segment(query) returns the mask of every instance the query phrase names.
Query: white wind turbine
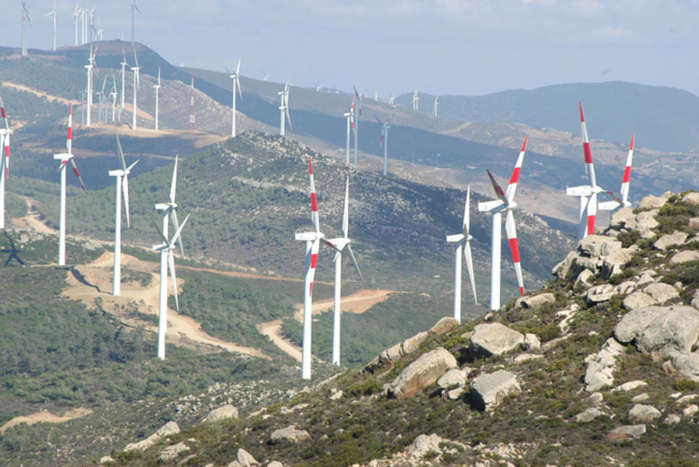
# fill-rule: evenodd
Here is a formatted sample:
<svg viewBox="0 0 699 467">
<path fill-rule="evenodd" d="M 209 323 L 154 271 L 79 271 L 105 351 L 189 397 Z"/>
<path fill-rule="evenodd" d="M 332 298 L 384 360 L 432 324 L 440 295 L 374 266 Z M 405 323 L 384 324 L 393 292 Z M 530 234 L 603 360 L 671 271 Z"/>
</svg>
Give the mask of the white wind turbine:
<svg viewBox="0 0 699 467">
<path fill-rule="evenodd" d="M 359 132 L 359 128 L 362 117 L 362 101 L 365 93 L 359 94 L 355 86 L 353 84 L 353 88 L 355 95 L 353 99 L 351 110 L 352 109 L 354 121 L 353 123 L 354 133 L 354 163 L 355 169 L 358 165 L 358 150 Z M 355 113 L 355 99 L 357 104 L 357 113 Z"/>
<path fill-rule="evenodd" d="M 188 215 L 169 241 L 167 237 L 160 229 L 154 221 L 153 223 L 164 243 L 157 245 L 153 245 L 153 250 L 161 252 L 160 294 L 160 308 L 159 323 L 158 346 L 158 359 L 165 360 L 165 345 L 167 330 L 167 270 L 162 267 L 163 264 L 167 263 L 172 281 L 177 311 L 179 310 L 177 284 L 173 251 L 176 247 L 176 242 L 180 239 L 181 233 L 190 216 Z"/>
<path fill-rule="evenodd" d="M 54 160 L 60 160 L 61 164 L 58 169 L 61 174 L 60 182 L 61 186 L 60 190 L 59 243 L 58 265 L 61 266 L 65 265 L 65 235 L 66 213 L 66 168 L 69 161 L 75 174 L 79 180 L 85 193 L 86 189 L 75 162 L 72 152 L 72 104 L 70 104 L 69 113 L 69 118 L 66 147 L 67 153 L 54 154 Z"/>
<path fill-rule="evenodd" d="M 27 56 L 27 28 L 30 27 L 31 22 L 30 20 L 29 11 L 24 0 L 22 3 L 22 48 L 21 53 L 22 57 Z"/>
<path fill-rule="evenodd" d="M 387 118 L 386 122 L 383 122 L 375 116 L 376 119 L 379 124 L 382 125 L 382 129 L 379 149 L 383 148 L 383 159 L 384 157 L 383 166 L 383 176 L 387 175 L 388 146 L 388 132 L 392 115 Z"/>
<path fill-rule="evenodd" d="M 137 129 L 137 102 L 138 90 L 140 87 L 140 68 L 138 63 L 137 56 L 136 52 L 134 47 L 133 51 L 135 63 L 135 66 L 131 67 L 133 74 L 134 79 L 133 84 L 133 116 L 132 129 Z"/>
<path fill-rule="evenodd" d="M 51 12 L 49 12 L 44 16 L 52 16 L 53 18 L 53 51 L 56 51 L 57 46 L 56 39 L 57 14 L 56 5 L 56 1 L 54 0 L 53 8 Z"/>
<path fill-rule="evenodd" d="M 439 108 L 438 96 L 435 96 L 434 102 L 433 105 L 433 115 L 434 117 L 438 117 L 438 106 Z"/>
<path fill-rule="evenodd" d="M 87 73 L 86 117 L 86 126 L 89 127 L 91 126 L 91 109 L 93 101 L 93 86 L 92 82 L 93 78 L 93 69 L 95 66 L 95 57 L 98 49 L 95 49 L 93 54 L 92 44 L 90 44 L 90 52 L 88 60 L 88 65 L 85 66 Z"/>
<path fill-rule="evenodd" d="M 157 83 L 154 87 L 155 91 L 155 122 L 154 127 L 155 131 L 159 131 L 159 93 L 161 85 L 161 70 L 159 66 L 158 71 L 158 78 Z"/>
<path fill-rule="evenodd" d="M 479 202 L 478 207 L 479 211 L 492 212 L 492 244 L 491 267 L 491 287 L 490 310 L 500 310 L 500 289 L 501 283 L 500 276 L 501 254 L 501 233 L 502 213 L 506 211 L 506 231 L 521 295 L 524 295 L 523 281 L 518 242 L 514 220 L 513 209 L 517 206 L 514 199 L 528 138 L 526 137 L 518 158 L 506 192 L 499 186 L 490 172 L 488 173 L 496 195 L 498 199 L 493 201 Z"/>
<path fill-rule="evenodd" d="M 233 81 L 232 86 L 232 125 L 231 136 L 234 137 L 236 136 L 236 89 L 242 100 L 242 92 L 240 86 L 240 71 L 241 59 L 239 58 L 235 73 L 231 74 L 230 77 Z"/>
<path fill-rule="evenodd" d="M 73 12 L 75 27 L 75 44 L 76 48 L 79 44 L 79 37 L 78 32 L 79 20 L 81 12 L 78 1 L 76 3 L 74 13 Z"/>
<path fill-rule="evenodd" d="M 342 237 L 328 240 L 328 242 L 337 250 L 334 258 L 335 266 L 334 301 L 333 343 L 332 360 L 333 365 L 340 366 L 341 317 L 341 288 L 342 274 L 341 270 L 343 257 L 345 251 L 349 252 L 352 261 L 356 268 L 360 278 L 363 282 L 363 278 L 350 245 L 351 241 L 348 236 L 349 213 L 348 209 L 349 205 L 349 177 L 347 177 L 342 226 Z"/>
<path fill-rule="evenodd" d="M 126 165 L 118 133 L 116 137 L 119 159 L 121 168 L 116 170 L 110 170 L 108 175 L 116 177 L 116 197 L 115 220 L 114 266 L 113 281 L 113 296 L 119 296 L 121 291 L 121 228 L 122 195 L 126 214 L 127 228 L 130 227 L 129 208 L 129 193 L 128 176 L 133 168 L 138 162 L 138 160 L 128 167 Z"/>
<path fill-rule="evenodd" d="M 130 5 L 131 11 L 131 37 L 132 47 L 134 46 L 135 42 L 135 13 L 137 10 L 140 15 L 141 13 L 139 9 L 136 4 L 135 0 L 132 0 L 132 4 Z"/>
<path fill-rule="evenodd" d="M 414 92 L 412 99 L 413 110 L 416 111 L 420 110 L 419 109 L 419 98 L 418 91 L 417 88 Z"/>
<path fill-rule="evenodd" d="M 10 140 L 10 135 L 14 132 L 10 128 L 3 100 L 0 95 L 0 114 L 4 122 L 4 128 L 0 128 L 0 151 L 5 154 L 0 154 L 0 159 L 3 159 L 0 163 L 0 229 L 5 229 L 5 182 L 6 178 L 9 174 Z"/>
<path fill-rule="evenodd" d="M 290 129 L 293 129 L 290 117 L 289 110 L 289 84 L 287 80 L 283 91 L 278 92 L 278 95 L 280 95 L 281 102 L 279 107 L 281 115 L 280 128 L 280 134 L 283 138 L 285 135 L 286 120 L 288 120 L 289 125 Z"/>
<path fill-rule="evenodd" d="M 347 118 L 346 142 L 346 165 L 349 165 L 350 161 L 350 152 L 351 130 L 354 126 L 354 106 L 352 106 L 349 111 L 342 115 Z"/>
<path fill-rule="evenodd" d="M 477 305 L 477 297 L 475 285 L 475 280 L 472 255 L 470 244 L 470 240 L 473 238 L 470 234 L 470 184 L 467 190 L 467 195 L 465 204 L 462 228 L 462 232 L 458 234 L 448 235 L 446 239 L 448 243 L 456 243 L 455 258 L 455 276 L 454 299 L 454 318 L 461 324 L 461 284 L 462 262 L 462 254 L 466 261 L 467 269 L 475 302 Z"/>
<path fill-rule="evenodd" d="M 116 84 L 116 78 L 114 74 L 112 74 L 113 84 L 112 90 L 110 93 L 111 100 L 112 116 L 112 122 L 116 122 L 116 103 L 118 95 Z"/>
<path fill-rule="evenodd" d="M 175 201 L 176 195 L 178 157 L 176 157 L 174 166 L 169 198 L 169 202 L 156 204 L 155 209 L 161 211 L 163 216 L 162 232 L 158 229 L 162 236 L 167 239 L 168 235 L 168 227 L 171 214 L 172 216 L 172 222 L 177 234 L 173 237 L 171 242 L 165 241 L 168 245 L 168 255 L 163 251 L 161 255 L 161 275 L 159 309 L 159 326 L 158 349 L 158 358 L 165 359 L 165 338 L 167 326 L 167 274 L 168 256 L 172 257 L 171 247 L 178 241 L 183 258 L 184 252 L 181 237 L 179 234 L 181 227 L 178 222 L 176 211 L 177 205 Z M 177 299 L 177 290 L 174 273 L 174 261 L 171 268 L 175 288 L 176 308 L 179 312 L 179 307 Z"/>
<path fill-rule="evenodd" d="M 126 58 L 125 51 L 123 48 L 123 61 L 119 64 L 121 64 L 121 98 L 120 107 L 118 113 L 118 119 L 121 123 L 121 118 L 124 107 L 125 102 L 125 69 L 128 64 Z"/>
</svg>

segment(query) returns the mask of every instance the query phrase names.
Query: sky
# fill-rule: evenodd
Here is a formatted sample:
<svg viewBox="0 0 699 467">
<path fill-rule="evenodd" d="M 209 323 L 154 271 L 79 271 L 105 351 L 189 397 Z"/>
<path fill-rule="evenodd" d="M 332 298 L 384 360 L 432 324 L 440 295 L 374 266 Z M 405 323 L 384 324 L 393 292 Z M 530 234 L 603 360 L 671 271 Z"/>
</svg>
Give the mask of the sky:
<svg viewBox="0 0 699 467">
<path fill-rule="evenodd" d="M 532 89 L 557 83 L 621 81 L 675 87 L 699 94 L 699 61 L 695 50 L 699 40 L 699 0 L 198 0 L 136 0 L 135 40 L 149 46 L 173 64 L 224 71 L 233 68 L 240 57 L 242 76 L 261 79 L 266 72 L 270 80 L 308 87 L 323 86 L 350 92 L 353 84 L 370 95 L 395 96 L 415 90 L 435 95 L 480 95 L 512 89 Z M 131 40 L 131 0 L 80 0 L 80 7 L 95 8 L 94 15 L 106 38 Z M 53 9 L 53 0 L 26 0 L 31 21 L 28 37 L 28 48 L 51 49 L 53 37 L 52 17 L 44 16 Z M 21 47 L 22 0 L 2 0 L 3 11 L 0 17 L 0 45 Z M 74 0 L 56 0 L 58 47 L 74 45 Z"/>
</svg>

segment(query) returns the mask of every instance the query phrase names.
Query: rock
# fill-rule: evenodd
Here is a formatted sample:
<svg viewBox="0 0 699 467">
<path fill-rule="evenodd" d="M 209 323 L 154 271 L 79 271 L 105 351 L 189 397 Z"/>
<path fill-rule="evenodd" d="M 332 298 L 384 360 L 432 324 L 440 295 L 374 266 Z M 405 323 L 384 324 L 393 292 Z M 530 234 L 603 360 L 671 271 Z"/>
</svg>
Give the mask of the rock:
<svg viewBox="0 0 699 467">
<path fill-rule="evenodd" d="M 669 414 L 664 421 L 665 424 L 676 424 L 680 422 L 682 420 L 681 419 L 678 415 L 674 414 Z"/>
<path fill-rule="evenodd" d="M 428 435 L 420 434 L 415 440 L 406 450 L 409 456 L 413 458 L 422 460 L 427 453 L 430 452 L 441 453 L 440 445 L 444 440 L 436 434 Z"/>
<path fill-rule="evenodd" d="M 624 308 L 629 310 L 633 310 L 638 308 L 647 307 L 658 303 L 650 296 L 640 291 L 636 291 L 624 298 L 623 303 Z"/>
<path fill-rule="evenodd" d="M 277 461 L 273 461 L 268 464 L 267 463 L 267 467 L 286 467 L 281 462 Z"/>
<path fill-rule="evenodd" d="M 155 444 L 160 440 L 170 435 L 179 433 L 180 429 L 176 422 L 170 421 L 149 437 L 139 442 L 129 444 L 124 448 L 124 452 L 135 450 L 144 450 Z"/>
<path fill-rule="evenodd" d="M 293 425 L 290 425 L 282 429 L 276 430 L 271 434 L 270 441 L 271 444 L 277 444 L 285 442 L 299 443 L 308 439 L 310 439 L 310 435 L 306 430 L 298 429 Z"/>
<path fill-rule="evenodd" d="M 620 228 L 624 228 L 628 222 L 635 218 L 635 214 L 633 213 L 633 209 L 629 207 L 625 207 L 620 209 L 613 213 L 611 218 L 610 227 Z"/>
<path fill-rule="evenodd" d="M 656 249 L 665 250 L 671 247 L 683 244 L 686 240 L 688 236 L 687 234 L 683 232 L 676 231 L 671 234 L 666 234 L 656 241 L 653 245 Z"/>
<path fill-rule="evenodd" d="M 603 284 L 592 288 L 587 291 L 585 295 L 585 299 L 588 304 L 593 304 L 602 302 L 607 301 L 617 294 L 615 287 L 609 284 Z"/>
<path fill-rule="evenodd" d="M 106 456 L 101 457 L 99 463 L 102 464 L 112 463 L 116 462 L 115 459 L 108 455 Z"/>
<path fill-rule="evenodd" d="M 682 412 L 684 416 L 688 416 L 689 417 L 695 415 L 698 411 L 699 413 L 699 408 L 696 404 L 691 404 L 684 408 Z"/>
<path fill-rule="evenodd" d="M 637 402 L 642 402 L 647 400 L 651 397 L 648 395 L 649 394 L 644 392 L 632 398 L 632 402 L 639 403 Z"/>
<path fill-rule="evenodd" d="M 593 354 L 589 361 L 584 380 L 586 384 L 585 390 L 589 392 L 595 392 L 606 386 L 613 385 L 613 374 L 616 364 L 616 358 L 624 352 L 624 348 L 611 337 L 605 343 L 597 354 Z"/>
<path fill-rule="evenodd" d="M 691 394 L 689 395 L 683 396 L 679 398 L 676 400 L 676 404 L 680 405 L 685 404 L 695 399 L 696 399 L 697 395 L 695 394 Z"/>
<path fill-rule="evenodd" d="M 611 441 L 620 440 L 624 440 L 631 439 L 639 437 L 646 432 L 646 424 L 640 424 L 638 425 L 631 425 L 621 426 L 612 430 L 607 436 L 607 439 Z"/>
<path fill-rule="evenodd" d="M 699 383 L 699 353 L 695 352 L 690 353 L 673 355 L 671 361 L 672 365 L 676 371 L 686 378 Z"/>
<path fill-rule="evenodd" d="M 436 349 L 424 354 L 405 368 L 391 385 L 388 392 L 390 396 L 394 397 L 400 401 L 413 396 L 427 387 L 435 383 L 447 370 L 451 369 L 458 368 L 456 360 L 452 354 L 442 347 Z"/>
<path fill-rule="evenodd" d="M 473 399 L 474 405 L 477 409 L 482 410 L 492 409 L 501 403 L 507 395 L 520 393 L 521 388 L 515 375 L 505 370 L 499 370 L 493 373 L 482 375 L 474 379 L 471 385 L 471 392 Z"/>
<path fill-rule="evenodd" d="M 189 451 L 190 449 L 183 441 L 174 445 L 169 446 L 164 449 L 158 458 L 158 462 L 168 462 L 173 460 L 178 457 L 181 453 Z"/>
<path fill-rule="evenodd" d="M 225 405 L 209 412 L 204 421 L 207 422 L 215 422 L 231 418 L 238 418 L 238 409 L 231 405 Z"/>
<path fill-rule="evenodd" d="M 699 308 L 699 290 L 696 290 L 694 294 L 691 301 L 691 305 L 695 308 Z"/>
<path fill-rule="evenodd" d="M 545 293 L 537 295 L 522 297 L 518 298 L 515 302 L 515 309 L 523 307 L 530 309 L 535 307 L 541 305 L 548 303 L 555 303 L 555 297 L 553 293 Z"/>
<path fill-rule="evenodd" d="M 447 391 L 446 396 L 448 400 L 456 400 L 460 398 L 465 392 L 465 390 L 463 387 L 459 387 L 451 390 Z"/>
<path fill-rule="evenodd" d="M 342 398 L 344 394 L 345 393 L 341 390 L 337 390 L 331 394 L 330 399 L 333 400 L 338 400 Z"/>
<path fill-rule="evenodd" d="M 573 261 L 571 266 L 572 276 L 577 277 L 586 269 L 593 273 L 596 273 L 602 265 L 602 261 L 598 258 L 591 258 L 580 256 L 576 256 Z"/>
<path fill-rule="evenodd" d="M 605 235 L 590 235 L 579 241 L 577 248 L 581 255 L 592 258 L 609 255 L 621 249 L 622 245 L 621 242 Z"/>
<path fill-rule="evenodd" d="M 535 334 L 527 333 L 524 338 L 523 347 L 526 351 L 536 351 L 541 349 L 541 343 L 539 339 Z"/>
<path fill-rule="evenodd" d="M 653 277 L 655 275 L 655 271 L 647 271 L 643 273 L 642 273 L 636 283 L 636 288 L 640 288 L 648 284 L 654 283 L 655 281 Z"/>
<path fill-rule="evenodd" d="M 473 336 L 471 338 L 471 343 L 470 348 L 472 355 L 486 358 L 495 355 L 500 355 L 514 349 L 519 347 L 524 341 L 524 336 L 520 333 L 509 328 L 499 323 L 493 323 L 489 324 L 480 324 L 475 327 Z"/>
<path fill-rule="evenodd" d="M 603 278 L 609 278 L 614 275 L 621 273 L 624 267 L 634 256 L 638 248 L 634 244 L 632 247 L 616 251 L 604 257 L 602 261 L 601 274 Z"/>
<path fill-rule="evenodd" d="M 630 381 L 623 384 L 614 389 L 613 391 L 630 391 L 636 389 L 640 387 L 644 387 L 648 385 L 649 384 L 644 381 L 638 380 L 633 380 L 635 381 Z"/>
<path fill-rule="evenodd" d="M 663 304 L 668 301 L 677 298 L 679 298 L 679 294 L 676 289 L 672 286 L 661 282 L 657 282 L 650 285 L 644 288 L 643 292 L 651 296 L 655 300 L 661 304 Z"/>
<path fill-rule="evenodd" d="M 699 260 L 699 251 L 693 250 L 683 250 L 674 255 L 670 260 L 671 263 L 676 264 L 680 264 Z"/>
<path fill-rule="evenodd" d="M 260 463 L 247 451 L 239 447 L 237 454 L 237 460 L 239 464 L 243 467 L 250 467 L 260 465 Z"/>
<path fill-rule="evenodd" d="M 641 199 L 638 205 L 638 209 L 640 210 L 657 209 L 663 207 L 669 198 L 671 196 L 665 196 L 665 194 L 659 197 L 652 195 L 648 195 Z"/>
<path fill-rule="evenodd" d="M 589 281 L 589 279 L 595 276 L 593 272 L 588 269 L 583 269 L 577 277 L 575 283 L 575 285 L 582 284 L 585 286 L 590 287 L 591 285 Z"/>
<path fill-rule="evenodd" d="M 637 421 L 650 422 L 658 418 L 662 415 L 660 411 L 651 405 L 635 404 L 629 412 L 629 416 L 632 420 Z"/>
<path fill-rule="evenodd" d="M 419 349 L 420 344 L 426 340 L 428 336 L 428 333 L 423 331 L 403 341 L 402 346 L 402 354 L 409 354 L 414 352 Z M 452 318 L 452 320 L 457 321 Z"/>
<path fill-rule="evenodd" d="M 600 416 L 608 415 L 595 407 L 591 407 L 593 408 L 589 408 L 583 412 L 576 415 L 575 417 L 575 421 L 580 423 L 584 423 L 589 422 Z"/>
<path fill-rule="evenodd" d="M 659 225 L 659 224 L 655 218 L 659 210 L 654 208 L 653 210 L 639 213 L 636 217 L 636 229 L 643 231 L 649 231 L 653 229 Z"/>
<path fill-rule="evenodd" d="M 465 371 L 458 369 L 451 369 L 438 379 L 437 384 L 440 388 L 446 389 L 452 387 L 463 387 L 465 384 L 468 377 L 470 371 Z"/>
<path fill-rule="evenodd" d="M 690 218 L 688 223 L 688 227 L 693 231 L 695 232 L 699 231 L 699 217 L 694 217 L 696 218 Z"/>
<path fill-rule="evenodd" d="M 401 343 L 396 344 L 389 348 L 382 351 L 380 354 L 364 367 L 364 371 L 373 372 L 377 369 L 392 365 L 404 355 L 414 352 L 418 349 L 420 344 L 429 337 L 427 332 L 421 332 L 405 340 Z"/>
<path fill-rule="evenodd" d="M 556 276 L 560 279 L 565 279 L 570 271 L 573 264 L 575 260 L 578 256 L 574 250 L 568 253 L 565 259 L 560 262 L 553 267 L 552 271 L 552 275 Z"/>
<path fill-rule="evenodd" d="M 689 204 L 691 204 L 695 205 L 699 204 L 699 193 L 694 191 L 693 191 L 686 193 L 682 198 L 683 201 Z"/>
<path fill-rule="evenodd" d="M 603 402 L 603 395 L 599 392 L 594 392 L 588 397 L 588 401 L 593 404 L 597 405 Z"/>
<path fill-rule="evenodd" d="M 626 314 L 615 327 L 614 334 L 618 341 L 624 343 L 634 342 L 638 350 L 644 353 L 656 351 L 669 356 L 676 352 L 686 353 L 690 352 L 692 345 L 696 342 L 699 335 L 699 311 L 691 307 L 685 306 L 674 306 L 668 307 L 650 306 L 633 310 Z"/>
<path fill-rule="evenodd" d="M 544 357 L 544 355 L 540 354 L 521 353 L 515 356 L 512 361 L 517 364 L 519 363 L 526 362 L 526 361 L 539 359 Z"/>
<path fill-rule="evenodd" d="M 444 335 L 452 331 L 452 330 L 460 325 L 459 321 L 452 317 L 443 317 L 431 328 L 429 332 L 438 335 Z"/>
</svg>

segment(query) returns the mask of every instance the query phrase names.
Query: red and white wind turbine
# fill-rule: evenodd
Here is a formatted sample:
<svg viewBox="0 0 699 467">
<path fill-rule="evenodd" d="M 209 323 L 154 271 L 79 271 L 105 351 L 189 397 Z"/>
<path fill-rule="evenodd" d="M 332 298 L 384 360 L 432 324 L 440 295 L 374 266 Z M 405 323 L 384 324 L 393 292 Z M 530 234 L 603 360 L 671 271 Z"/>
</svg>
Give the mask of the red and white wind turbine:
<svg viewBox="0 0 699 467">
<path fill-rule="evenodd" d="M 58 265 L 65 265 L 65 250 L 66 198 L 66 171 L 67 163 L 70 162 L 74 173 L 80 182 L 83 189 L 86 192 L 85 186 L 74 160 L 74 156 L 72 153 L 72 105 L 70 103 L 68 127 L 66 146 L 67 153 L 54 154 L 54 160 L 62 161 L 59 167 L 61 188 L 60 189 L 60 209 L 59 232 L 59 246 Z"/>
<path fill-rule="evenodd" d="M 138 62 L 136 51 L 134 46 L 133 53 L 135 62 L 135 66 L 130 67 L 132 68 L 134 80 L 133 83 L 133 117 L 132 128 L 137 130 L 137 110 L 138 112 L 137 104 L 137 100 L 138 90 L 140 87 L 140 68 Z M 135 2 L 133 5 L 135 6 Z"/>
<path fill-rule="evenodd" d="M 466 261 L 467 269 L 470 281 L 474 299 L 474 303 L 478 304 L 475 283 L 472 254 L 470 245 L 470 241 L 473 237 L 470 234 L 470 184 L 467 191 L 462 228 L 462 232 L 454 235 L 448 235 L 446 239 L 448 243 L 456 243 L 455 262 L 455 276 L 454 299 L 454 318 L 461 324 L 461 284 L 462 262 L 462 254 Z"/>
<path fill-rule="evenodd" d="M 232 119 L 231 136 L 234 137 L 236 136 L 236 89 L 242 100 L 242 92 L 240 86 L 240 71 L 241 59 L 239 58 L 235 73 L 231 74 L 230 77 L 233 81 L 232 86 Z"/>
<path fill-rule="evenodd" d="M 0 229 L 5 229 L 5 182 L 6 178 L 9 174 L 10 140 L 10 135 L 14 132 L 10 128 L 4 103 L 0 95 L 0 115 L 4 122 L 4 128 L 0 127 L 0 203 Z"/>
<path fill-rule="evenodd" d="M 620 199 L 613 195 L 613 200 L 598 203 L 598 207 L 600 210 L 613 211 L 621 207 L 629 207 L 632 205 L 628 200 L 632 167 L 634 146 L 635 142 L 635 135 L 632 135 L 632 137 L 628 153 L 620 191 Z"/>
<path fill-rule="evenodd" d="M 279 109 L 281 114 L 280 127 L 280 134 L 282 137 L 285 136 L 286 119 L 288 121 L 290 129 L 293 129 L 290 117 L 289 110 L 289 82 L 287 81 L 283 90 L 277 93 L 279 94 L 281 100 Z"/>
<path fill-rule="evenodd" d="M 387 175 L 388 144 L 388 131 L 390 128 L 391 114 L 384 123 L 379 118 L 375 116 L 376 119 L 379 124 L 382 125 L 382 129 L 379 149 L 383 148 L 383 155 L 384 159 L 383 164 L 383 176 Z"/>
<path fill-rule="evenodd" d="M 359 267 L 350 245 L 351 241 L 348 236 L 349 218 L 349 176 L 346 183 L 346 189 L 344 203 L 342 230 L 342 237 L 326 240 L 330 245 L 336 249 L 336 253 L 334 259 L 335 264 L 334 305 L 333 341 L 332 360 L 333 365 L 340 366 L 341 316 L 341 298 L 342 262 L 345 251 L 348 252 L 357 271 L 361 280 L 363 280 Z"/>
<path fill-rule="evenodd" d="M 126 215 L 127 227 L 130 227 L 129 208 L 129 191 L 128 176 L 133 168 L 138 162 L 138 160 L 131 165 L 127 167 L 125 161 L 123 152 L 118 133 L 116 137 L 119 160 L 121 168 L 116 170 L 110 170 L 108 175 L 116 177 L 116 197 L 115 220 L 114 266 L 113 281 L 113 296 L 120 296 L 121 274 L 121 234 L 122 196 L 123 198 Z"/>
<path fill-rule="evenodd" d="M 492 241 L 491 264 L 491 286 L 490 309 L 497 311 L 500 307 L 500 296 L 501 280 L 500 276 L 501 260 L 501 233 L 502 213 L 506 212 L 506 232 L 511 251 L 516 274 L 521 295 L 524 295 L 524 289 L 518 242 L 514 218 L 513 209 L 518 206 L 514 201 L 515 194 L 528 139 L 526 137 L 514 169 L 506 193 L 497 183 L 491 173 L 487 171 L 498 200 L 478 203 L 478 211 L 492 213 Z"/>
<path fill-rule="evenodd" d="M 161 85 L 161 70 L 158 66 L 158 75 L 157 84 L 153 85 L 155 92 L 155 119 L 154 130 L 157 131 L 159 130 L 159 93 Z"/>
</svg>

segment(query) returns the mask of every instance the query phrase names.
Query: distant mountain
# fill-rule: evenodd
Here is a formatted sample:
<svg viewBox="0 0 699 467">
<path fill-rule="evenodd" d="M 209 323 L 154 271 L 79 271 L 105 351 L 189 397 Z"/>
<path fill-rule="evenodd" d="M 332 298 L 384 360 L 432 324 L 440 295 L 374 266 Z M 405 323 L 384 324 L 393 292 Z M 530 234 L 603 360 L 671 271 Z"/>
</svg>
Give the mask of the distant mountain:
<svg viewBox="0 0 699 467">
<path fill-rule="evenodd" d="M 582 101 L 588 123 L 588 129 L 591 139 L 601 139 L 619 144 L 628 144 L 632 133 L 636 133 L 644 147 L 665 151 L 675 151 L 686 152 L 699 150 L 699 115 L 696 111 L 699 106 L 699 97 L 689 92 L 673 88 L 622 82 L 607 82 L 603 83 L 583 83 L 552 85 L 531 90 L 510 90 L 482 96 L 439 96 L 439 117 L 478 122 L 519 122 L 538 128 L 554 128 L 576 134 L 580 132 L 578 102 Z M 411 105 L 412 93 L 399 96 L 395 101 L 404 106 Z M 431 102 L 435 96 L 420 94 L 423 102 Z"/>
</svg>

